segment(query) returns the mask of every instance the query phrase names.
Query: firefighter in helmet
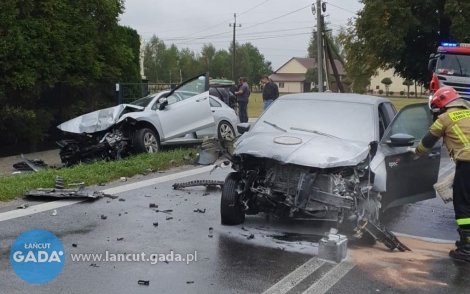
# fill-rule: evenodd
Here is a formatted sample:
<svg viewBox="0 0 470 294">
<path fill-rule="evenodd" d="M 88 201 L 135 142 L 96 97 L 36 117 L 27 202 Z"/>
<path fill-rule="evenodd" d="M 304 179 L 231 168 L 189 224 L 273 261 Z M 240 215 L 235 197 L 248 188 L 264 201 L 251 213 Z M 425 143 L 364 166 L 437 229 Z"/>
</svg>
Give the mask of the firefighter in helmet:
<svg viewBox="0 0 470 294">
<path fill-rule="evenodd" d="M 428 133 L 422 138 L 414 152 L 417 157 L 423 156 L 442 138 L 451 158 L 456 164 L 453 188 L 453 201 L 456 220 L 460 237 L 460 241 L 456 241 L 457 250 L 451 250 L 449 254 L 451 258 L 462 260 L 470 261 L 470 102 L 461 97 L 454 88 L 446 86 L 439 89 L 435 92 L 431 99 L 430 104 L 432 110 L 435 114 L 433 123 Z"/>
</svg>

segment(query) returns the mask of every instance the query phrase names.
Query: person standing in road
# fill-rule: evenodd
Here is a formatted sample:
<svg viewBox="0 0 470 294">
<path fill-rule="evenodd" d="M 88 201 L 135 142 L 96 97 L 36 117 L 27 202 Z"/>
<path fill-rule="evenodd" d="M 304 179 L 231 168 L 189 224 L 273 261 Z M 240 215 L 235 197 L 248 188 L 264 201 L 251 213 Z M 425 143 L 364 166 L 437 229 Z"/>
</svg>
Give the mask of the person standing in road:
<svg viewBox="0 0 470 294">
<path fill-rule="evenodd" d="M 235 92 L 235 95 L 237 95 L 237 100 L 239 107 L 239 118 L 241 123 L 243 123 L 248 122 L 247 107 L 248 101 L 250 94 L 249 87 L 247 83 L 247 79 L 243 77 L 239 79 L 239 82 L 241 82 L 241 85 L 238 91 Z"/>
<path fill-rule="evenodd" d="M 416 158 L 423 156 L 442 138 L 451 158 L 456 164 L 453 186 L 453 201 L 456 220 L 460 237 L 460 241 L 455 242 L 457 249 L 449 252 L 450 257 L 456 259 L 470 262 L 470 102 L 462 98 L 454 88 L 446 86 L 437 90 L 431 99 L 430 105 L 432 109 L 438 111 L 438 116 L 435 120 L 429 131 L 421 140 L 415 149 L 411 149 L 415 154 Z"/>
<path fill-rule="evenodd" d="M 263 76 L 261 81 L 264 85 L 262 94 L 263 102 L 263 107 L 265 111 L 273 101 L 279 97 L 279 93 L 277 85 L 270 80 L 268 76 Z"/>
</svg>

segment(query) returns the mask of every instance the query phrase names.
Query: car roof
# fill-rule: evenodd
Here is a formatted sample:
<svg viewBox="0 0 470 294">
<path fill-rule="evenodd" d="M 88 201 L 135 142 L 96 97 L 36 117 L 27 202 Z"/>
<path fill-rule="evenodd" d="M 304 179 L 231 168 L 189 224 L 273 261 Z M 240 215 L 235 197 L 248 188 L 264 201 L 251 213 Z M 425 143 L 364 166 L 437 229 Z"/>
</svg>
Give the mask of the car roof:
<svg viewBox="0 0 470 294">
<path fill-rule="evenodd" d="M 370 95 L 366 95 L 350 93 L 326 93 L 309 92 L 307 93 L 287 94 L 278 98 L 283 99 L 294 100 L 315 100 L 319 101 L 324 100 L 342 102 L 349 102 L 363 104 L 378 105 L 383 102 L 391 102 L 388 99 L 380 97 Z"/>
</svg>

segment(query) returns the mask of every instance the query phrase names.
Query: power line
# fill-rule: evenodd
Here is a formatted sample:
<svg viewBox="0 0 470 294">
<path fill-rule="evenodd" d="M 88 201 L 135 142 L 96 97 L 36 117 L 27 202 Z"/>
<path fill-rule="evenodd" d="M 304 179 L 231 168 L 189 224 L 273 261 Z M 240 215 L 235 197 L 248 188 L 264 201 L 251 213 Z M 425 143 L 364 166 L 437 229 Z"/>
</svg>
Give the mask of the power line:
<svg viewBox="0 0 470 294">
<path fill-rule="evenodd" d="M 258 23 L 251 26 L 246 27 L 241 29 L 242 30 L 250 28 L 263 24 L 279 19 L 289 15 L 297 12 L 311 6 L 310 4 L 301 8 L 290 12 L 274 18 L 268 20 L 263 22 Z"/>
<path fill-rule="evenodd" d="M 216 25 L 210 27 L 206 29 L 199 31 L 195 33 L 192 33 L 178 38 L 184 38 L 190 36 L 195 35 L 200 33 L 211 29 L 226 23 L 232 19 L 228 19 L 223 22 Z"/>
<path fill-rule="evenodd" d="M 255 6 L 248 10 L 240 14 L 237 15 L 240 16 L 249 12 L 260 6 L 269 1 L 271 0 L 265 0 L 264 2 L 260 3 L 260 4 Z"/>
<path fill-rule="evenodd" d="M 336 8 L 340 9 L 344 11 L 346 11 L 355 15 L 357 15 L 355 14 L 357 13 L 352 11 L 341 7 L 333 4 L 329 2 L 324 2 Z"/>
<path fill-rule="evenodd" d="M 307 32 L 305 33 L 290 34 L 278 35 L 273 35 L 261 37 L 255 37 L 257 36 L 252 37 L 244 38 L 241 40 L 238 41 L 245 42 L 256 40 L 260 40 L 277 38 L 281 38 L 297 36 L 306 35 L 310 35 L 311 33 L 312 32 Z M 217 44 L 226 43 L 230 40 L 220 40 L 211 42 L 209 43 L 213 44 Z M 174 45 L 189 44 L 186 42 L 182 43 L 174 43 Z M 192 45 L 197 44 L 203 44 L 205 43 L 197 42 L 193 42 L 191 43 Z"/>
</svg>

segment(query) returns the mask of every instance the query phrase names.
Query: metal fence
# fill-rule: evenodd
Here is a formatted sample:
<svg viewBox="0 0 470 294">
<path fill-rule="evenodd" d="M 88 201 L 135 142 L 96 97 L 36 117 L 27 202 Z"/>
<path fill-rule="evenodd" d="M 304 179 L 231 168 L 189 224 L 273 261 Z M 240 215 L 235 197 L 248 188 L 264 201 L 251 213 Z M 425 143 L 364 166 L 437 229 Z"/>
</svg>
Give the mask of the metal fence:
<svg viewBox="0 0 470 294">
<path fill-rule="evenodd" d="M 145 96 L 153 94 L 160 92 L 164 90 L 173 89 L 175 86 L 175 84 L 165 83 L 120 83 L 116 85 L 116 105 L 121 104 L 130 103 Z"/>
</svg>

